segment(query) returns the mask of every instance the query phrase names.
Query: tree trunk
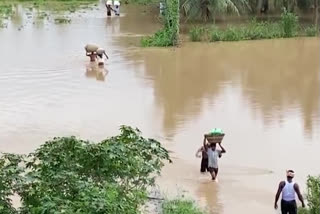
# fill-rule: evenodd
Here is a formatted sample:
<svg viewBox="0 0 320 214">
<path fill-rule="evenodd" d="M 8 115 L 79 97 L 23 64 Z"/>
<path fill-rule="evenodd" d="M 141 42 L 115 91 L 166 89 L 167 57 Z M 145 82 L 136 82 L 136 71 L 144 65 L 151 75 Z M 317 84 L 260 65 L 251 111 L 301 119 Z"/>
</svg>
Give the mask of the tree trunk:
<svg viewBox="0 0 320 214">
<path fill-rule="evenodd" d="M 257 10 L 256 11 L 258 16 L 260 14 L 263 3 L 263 0 L 258 0 L 257 3 Z"/>
<path fill-rule="evenodd" d="M 319 9 L 318 6 L 319 8 L 318 1 L 319 0 L 314 0 L 314 23 L 316 28 L 318 28 L 318 24 L 319 14 L 318 13 Z"/>
</svg>

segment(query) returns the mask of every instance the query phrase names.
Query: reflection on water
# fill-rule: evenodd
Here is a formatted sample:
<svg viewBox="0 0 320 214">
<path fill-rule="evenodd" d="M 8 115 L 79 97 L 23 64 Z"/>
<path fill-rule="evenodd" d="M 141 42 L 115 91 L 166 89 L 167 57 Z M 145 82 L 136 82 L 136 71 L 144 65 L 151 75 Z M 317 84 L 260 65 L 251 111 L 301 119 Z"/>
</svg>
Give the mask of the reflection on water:
<svg viewBox="0 0 320 214">
<path fill-rule="evenodd" d="M 154 15 L 132 8 L 122 7 L 122 17 L 107 18 L 103 3 L 98 9 L 79 16 L 73 16 L 71 25 L 56 25 L 46 21 L 39 25 L 28 25 L 19 31 L 19 27 L 27 20 L 24 15 L 18 15 L 22 9 L 16 8 L 16 16 L 6 29 L 0 29 L 0 45 L 5 51 L 0 52 L 0 151 L 23 153 L 30 152 L 47 139 L 56 136 L 73 135 L 97 141 L 117 133 L 118 125 L 125 124 L 139 127 L 145 135 L 159 139 L 172 153 L 175 158 L 173 164 L 166 166 L 158 182 L 164 192 L 174 192 L 178 188 L 184 189 L 212 213 L 228 214 L 233 213 L 253 213 L 272 214 L 272 202 L 276 185 L 284 176 L 284 169 L 293 168 L 297 171 L 297 180 L 302 186 L 308 174 L 317 174 L 320 170 L 318 151 L 320 150 L 320 125 L 319 38 L 289 39 L 211 44 L 185 43 L 180 47 L 171 49 L 157 48 L 144 49 L 136 47 L 140 36 L 157 30 L 160 26 Z M 201 144 L 203 133 L 214 127 L 221 127 L 226 133 L 224 144 L 228 153 L 220 160 L 219 183 L 209 182 L 209 175 L 200 175 L 199 170 L 200 161 L 193 156 Z M 89 43 L 95 43 L 105 48 L 110 58 L 102 69 L 90 63 L 82 48 Z M 248 202 L 251 206 L 248 212 Z"/>
<path fill-rule="evenodd" d="M 318 59 L 319 53 L 319 47 L 318 40 L 292 39 L 294 40 L 283 40 L 259 42 L 245 42 L 213 45 L 201 44 L 188 44 L 174 51 L 170 50 L 164 50 L 146 51 L 145 58 L 145 72 L 154 82 L 154 91 L 157 104 L 162 107 L 164 118 L 163 127 L 174 132 L 180 120 L 188 120 L 180 116 L 194 117 L 194 112 L 200 113 L 203 105 L 214 101 L 214 97 L 221 93 L 222 88 L 231 84 L 235 87 L 240 87 L 245 101 L 249 106 L 253 106 L 254 111 L 260 111 L 265 124 L 276 122 L 280 123 L 288 119 L 291 110 L 298 110 L 302 116 L 306 135 L 312 136 L 315 120 L 320 117 L 320 99 L 319 68 L 320 64 Z"/>
<path fill-rule="evenodd" d="M 91 62 L 90 64 L 86 66 L 86 70 L 85 75 L 89 78 L 94 78 L 99 81 L 105 81 L 105 78 L 108 73 L 108 71 L 104 66 L 100 66 L 95 62 Z"/>
</svg>

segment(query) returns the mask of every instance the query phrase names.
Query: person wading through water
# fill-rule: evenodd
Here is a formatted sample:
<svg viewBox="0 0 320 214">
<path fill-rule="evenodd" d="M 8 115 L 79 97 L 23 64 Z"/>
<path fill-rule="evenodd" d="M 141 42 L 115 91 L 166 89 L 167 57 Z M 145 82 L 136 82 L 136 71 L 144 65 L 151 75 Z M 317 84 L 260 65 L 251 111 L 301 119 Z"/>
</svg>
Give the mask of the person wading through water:
<svg viewBox="0 0 320 214">
<path fill-rule="evenodd" d="M 219 143 L 218 143 L 221 149 L 216 149 L 216 143 L 212 143 L 208 145 L 206 140 L 206 136 L 204 136 L 203 145 L 208 156 L 208 168 L 212 178 L 212 180 L 216 180 L 218 173 L 218 157 L 220 158 L 222 154 L 222 153 L 226 153 L 226 151 L 223 146 L 222 148 L 221 142 Z"/>
<path fill-rule="evenodd" d="M 108 0 L 106 3 L 107 12 L 107 16 L 111 16 L 111 11 L 115 11 L 114 12 L 116 11 L 111 7 L 112 3 L 112 1 Z"/>
<path fill-rule="evenodd" d="M 201 163 L 200 172 L 203 173 L 207 171 L 209 171 L 208 166 L 208 156 L 206 151 L 204 147 L 202 145 L 201 149 L 200 147 L 196 153 L 196 157 L 200 158 L 201 156 L 202 160 L 201 158 Z"/>
<path fill-rule="evenodd" d="M 277 204 L 281 193 L 282 193 L 281 208 L 281 213 L 284 214 L 297 214 L 297 210 L 296 199 L 295 195 L 297 194 L 298 197 L 302 204 L 302 207 L 305 207 L 304 201 L 300 191 L 299 185 L 297 183 L 293 182 L 294 175 L 294 171 L 292 170 L 288 170 L 287 173 L 287 180 L 285 181 L 281 181 L 279 185 L 278 190 L 275 197 L 274 208 L 276 209 L 278 208 L 278 204 Z"/>
</svg>

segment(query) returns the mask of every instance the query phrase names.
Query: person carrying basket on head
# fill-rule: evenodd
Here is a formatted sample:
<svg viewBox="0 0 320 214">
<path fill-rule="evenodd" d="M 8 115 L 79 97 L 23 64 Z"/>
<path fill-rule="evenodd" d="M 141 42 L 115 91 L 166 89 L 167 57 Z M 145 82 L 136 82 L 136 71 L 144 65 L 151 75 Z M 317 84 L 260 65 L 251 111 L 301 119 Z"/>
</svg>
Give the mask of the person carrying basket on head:
<svg viewBox="0 0 320 214">
<path fill-rule="evenodd" d="M 204 136 L 203 145 L 204 148 L 207 153 L 208 159 L 208 171 L 210 172 L 212 180 L 215 181 L 217 177 L 219 168 L 218 165 L 218 158 L 220 158 L 224 152 L 225 154 L 226 152 L 226 151 L 224 147 L 221 144 L 222 139 L 224 135 L 222 132 L 222 130 L 220 133 L 216 131 L 216 129 L 212 130 L 209 135 L 205 134 Z M 214 137 L 216 135 L 222 138 L 219 139 L 218 137 L 218 141 L 213 142 L 211 141 L 210 143 L 210 137 Z M 220 149 L 217 149 L 216 146 L 217 142 L 219 145 Z M 208 140 L 208 144 L 207 142 Z"/>
</svg>

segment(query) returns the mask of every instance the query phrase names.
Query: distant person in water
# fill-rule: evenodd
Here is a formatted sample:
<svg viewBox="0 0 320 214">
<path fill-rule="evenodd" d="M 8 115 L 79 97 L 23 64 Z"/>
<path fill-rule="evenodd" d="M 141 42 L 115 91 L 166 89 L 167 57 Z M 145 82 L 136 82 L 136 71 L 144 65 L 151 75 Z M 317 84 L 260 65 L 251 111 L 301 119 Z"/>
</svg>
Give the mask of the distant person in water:
<svg viewBox="0 0 320 214">
<path fill-rule="evenodd" d="M 113 11 L 115 11 L 115 15 L 118 16 L 120 16 L 120 1 L 114 1 L 115 10 Z"/>
<path fill-rule="evenodd" d="M 303 206 L 301 207 L 305 207 L 303 197 L 300 191 L 299 185 L 293 181 L 294 175 L 295 175 L 293 170 L 287 170 L 286 177 L 287 177 L 285 181 L 281 181 L 279 184 L 278 190 L 275 197 L 274 208 L 277 209 L 278 207 L 278 201 L 281 193 L 282 193 L 281 208 L 281 213 L 284 214 L 297 214 L 296 193 Z"/>
<path fill-rule="evenodd" d="M 225 153 L 227 152 L 221 144 L 221 143 L 222 142 L 218 143 L 221 150 L 216 148 L 216 143 L 207 144 L 206 136 L 204 136 L 203 145 L 204 148 L 207 153 L 208 159 L 208 168 L 211 175 L 212 180 L 216 180 L 218 173 L 219 168 L 218 165 L 218 158 L 220 158 L 224 152 Z"/>
<path fill-rule="evenodd" d="M 201 156 L 202 160 L 201 158 L 200 172 L 203 173 L 207 171 L 209 171 L 208 166 L 208 156 L 206 151 L 204 147 L 202 145 L 201 149 L 200 147 L 196 153 L 196 157 L 200 158 Z"/>
<path fill-rule="evenodd" d="M 106 3 L 107 12 L 107 16 L 111 16 L 111 11 L 116 11 L 110 6 L 112 5 L 112 1 L 108 0 Z"/>
</svg>

